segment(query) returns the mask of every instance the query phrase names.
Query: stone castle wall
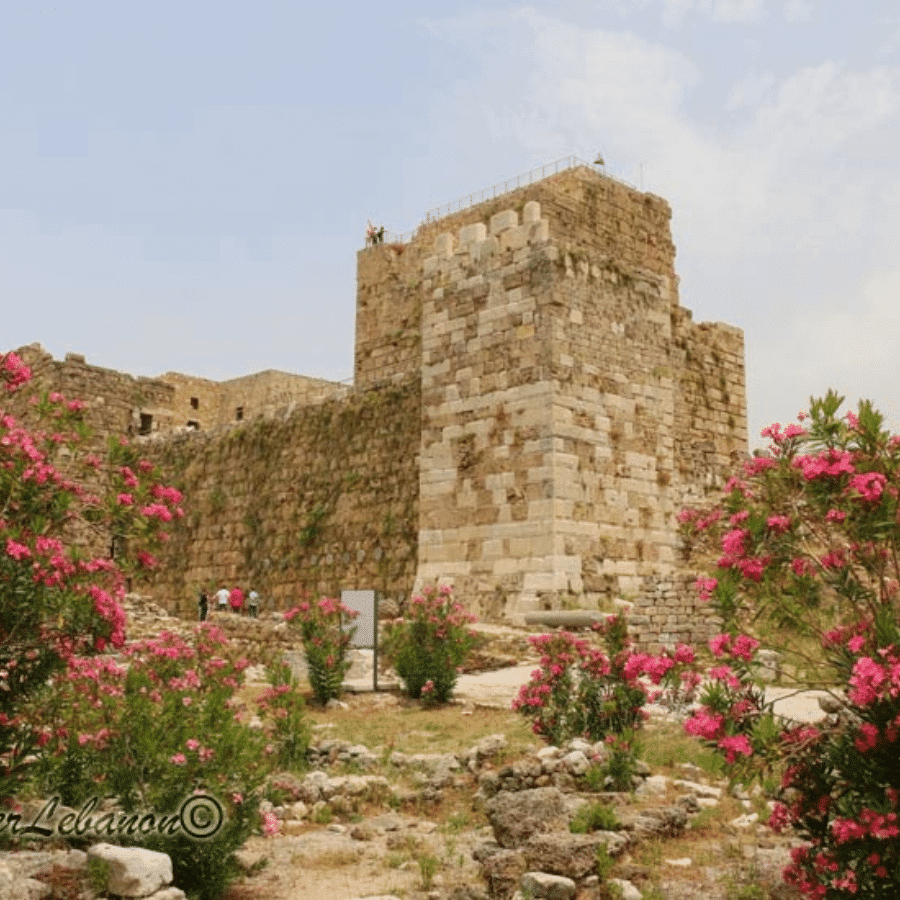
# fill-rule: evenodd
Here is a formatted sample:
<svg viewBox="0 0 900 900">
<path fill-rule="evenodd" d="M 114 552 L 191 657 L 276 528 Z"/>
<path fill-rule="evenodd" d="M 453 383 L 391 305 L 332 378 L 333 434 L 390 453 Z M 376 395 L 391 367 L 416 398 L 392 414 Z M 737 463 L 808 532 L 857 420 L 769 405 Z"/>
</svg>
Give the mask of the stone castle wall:
<svg viewBox="0 0 900 900">
<path fill-rule="evenodd" d="M 346 386 L 330 381 L 271 370 L 220 382 L 172 372 L 165 373 L 159 379 L 173 386 L 172 413 L 174 421 L 179 425 L 200 430 L 259 417 L 270 418 L 294 405 L 303 405 L 346 395 L 349 390 Z"/>
<path fill-rule="evenodd" d="M 421 361 L 422 253 L 424 244 L 418 241 L 409 244 L 379 245 L 360 251 L 357 257 L 357 292 L 354 385 L 361 389 L 395 378 L 418 377 Z"/>
<path fill-rule="evenodd" d="M 172 386 L 158 379 L 139 377 L 88 364 L 82 354 L 70 353 L 61 361 L 56 360 L 38 344 L 33 344 L 16 351 L 33 372 L 29 392 L 58 392 L 68 399 L 78 399 L 87 404 L 91 424 L 97 443 L 103 447 L 110 437 L 136 436 L 142 432 L 169 431 L 173 426 L 172 407 L 174 392 Z M 3 402 L 13 411 L 20 414 L 25 410 L 18 408 L 18 398 L 14 395 Z"/>
<path fill-rule="evenodd" d="M 547 242 L 547 221 L 540 218 L 540 206 L 534 201 L 523 207 L 525 221 L 520 225 L 515 211 L 500 211 L 485 224 L 474 223 L 435 238 L 433 255 L 423 262 L 425 300 L 422 315 L 422 426 L 420 460 L 420 522 L 419 581 L 452 579 L 470 604 L 489 618 L 513 612 L 515 600 L 543 589 L 551 571 L 552 533 L 548 528 L 552 515 L 552 389 L 544 304 L 549 281 L 540 261 Z"/>
<path fill-rule="evenodd" d="M 203 432 L 183 433 L 167 439 L 146 439 L 144 451 L 185 495 L 185 515 L 177 525 L 151 587 L 150 594 L 171 612 L 194 616 L 198 588 L 253 587 L 261 594 L 267 609 L 295 606 L 303 593 L 334 596 L 342 589 L 377 589 L 384 597 L 408 597 L 415 577 L 418 534 L 418 479 L 416 446 L 418 441 L 420 412 L 418 383 L 408 382 L 355 393 L 345 399 L 320 401 L 272 418 L 260 418 Z"/>
<path fill-rule="evenodd" d="M 221 383 L 170 373 L 158 379 L 135 379 L 95 368 L 70 355 L 63 364 L 41 357 L 39 371 L 70 395 L 105 397 L 90 409 L 104 433 L 149 433 L 147 448 L 187 495 L 186 510 L 154 588 L 155 600 L 191 615 L 197 587 L 253 586 L 279 608 L 295 602 L 301 589 L 320 594 L 369 586 L 398 599 L 428 580 L 450 580 L 470 608 L 488 618 L 516 617 L 535 609 L 607 608 L 616 597 L 632 600 L 641 646 L 702 637 L 715 624 L 699 610 L 689 585 L 695 574 L 681 571 L 674 513 L 719 487 L 747 446 L 742 333 L 722 323 L 695 323 L 679 302 L 668 203 L 580 166 L 419 227 L 410 243 L 371 246 L 358 254 L 355 383 L 353 387 L 270 371 Z"/>
</svg>

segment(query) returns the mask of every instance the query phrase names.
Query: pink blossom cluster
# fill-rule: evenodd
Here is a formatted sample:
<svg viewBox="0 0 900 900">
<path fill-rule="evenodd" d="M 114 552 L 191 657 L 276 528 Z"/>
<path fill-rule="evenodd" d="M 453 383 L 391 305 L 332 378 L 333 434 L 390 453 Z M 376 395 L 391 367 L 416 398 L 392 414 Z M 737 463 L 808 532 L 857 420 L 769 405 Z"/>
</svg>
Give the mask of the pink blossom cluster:
<svg viewBox="0 0 900 900">
<path fill-rule="evenodd" d="M 845 819 L 837 818 L 831 821 L 831 828 L 837 843 L 841 844 L 851 841 L 861 840 L 870 836 L 879 840 L 885 840 L 900 836 L 900 828 L 897 813 L 891 812 L 884 814 L 868 808 L 864 808 L 855 819 Z"/>
<path fill-rule="evenodd" d="M 697 591 L 699 598 L 704 602 L 709 600 L 718 585 L 718 579 L 700 576 L 696 580 L 694 586 Z"/>
<path fill-rule="evenodd" d="M 857 472 L 854 463 L 854 454 L 850 451 L 832 448 L 816 453 L 794 457 L 793 465 L 799 469 L 804 479 L 808 481 L 824 477 L 839 477 L 845 474 L 853 475 Z"/>
<path fill-rule="evenodd" d="M 745 634 L 734 636 L 724 633 L 711 638 L 708 645 L 714 656 L 718 657 L 729 655 L 749 662 L 760 645 L 759 641 Z"/>
<path fill-rule="evenodd" d="M 7 390 L 11 392 L 17 389 L 29 381 L 31 377 L 31 370 L 15 352 L 10 352 L 0 355 L 0 380 L 5 382 Z"/>
<path fill-rule="evenodd" d="M 793 423 L 789 424 L 783 428 L 778 422 L 766 427 L 761 430 L 761 436 L 770 438 L 775 445 L 780 445 L 793 438 L 803 437 L 808 434 L 807 429 Z"/>
<path fill-rule="evenodd" d="M 895 700 L 900 696 L 900 657 L 894 648 L 883 648 L 877 652 L 880 659 L 867 656 L 856 659 L 850 679 L 849 699 L 856 705 L 862 708 L 869 707 L 877 701 L 890 699 Z"/>
<path fill-rule="evenodd" d="M 871 502 L 875 502 L 880 500 L 888 480 L 881 472 L 867 472 L 859 474 L 850 479 L 848 489 L 858 494 L 864 500 Z"/>
</svg>

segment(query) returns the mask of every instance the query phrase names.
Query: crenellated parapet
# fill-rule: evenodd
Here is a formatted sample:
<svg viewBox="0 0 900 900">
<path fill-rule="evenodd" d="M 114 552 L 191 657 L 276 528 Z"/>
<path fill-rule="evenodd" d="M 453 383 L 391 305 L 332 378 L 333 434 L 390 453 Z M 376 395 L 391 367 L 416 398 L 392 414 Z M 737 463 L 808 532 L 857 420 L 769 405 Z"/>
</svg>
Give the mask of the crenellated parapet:
<svg viewBox="0 0 900 900">
<path fill-rule="evenodd" d="M 531 252 L 549 241 L 549 220 L 541 217 L 541 207 L 539 201 L 527 201 L 523 207 L 521 224 L 516 209 L 503 210 L 492 215 L 488 224 L 478 222 L 461 226 L 457 231 L 440 233 L 433 240 L 433 255 L 426 256 L 423 262 L 423 275 L 425 279 L 455 280 L 472 267 L 496 267 L 520 262 Z"/>
</svg>

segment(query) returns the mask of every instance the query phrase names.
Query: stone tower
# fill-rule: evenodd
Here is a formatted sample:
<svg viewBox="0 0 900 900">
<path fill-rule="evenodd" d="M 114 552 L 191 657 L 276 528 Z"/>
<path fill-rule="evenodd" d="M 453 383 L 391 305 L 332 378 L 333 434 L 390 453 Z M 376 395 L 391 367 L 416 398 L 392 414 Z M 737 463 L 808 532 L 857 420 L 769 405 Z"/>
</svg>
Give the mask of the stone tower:
<svg viewBox="0 0 900 900">
<path fill-rule="evenodd" d="M 450 580 L 488 616 L 517 615 L 534 609 L 601 605 L 615 597 L 644 598 L 655 611 L 675 596 L 678 559 L 674 512 L 718 485 L 747 444 L 742 332 L 725 324 L 693 324 L 690 312 L 679 305 L 668 203 L 585 166 L 578 166 L 421 227 L 409 244 L 376 246 L 360 252 L 355 370 L 357 388 L 418 377 L 421 383 L 417 581 Z"/>
</svg>

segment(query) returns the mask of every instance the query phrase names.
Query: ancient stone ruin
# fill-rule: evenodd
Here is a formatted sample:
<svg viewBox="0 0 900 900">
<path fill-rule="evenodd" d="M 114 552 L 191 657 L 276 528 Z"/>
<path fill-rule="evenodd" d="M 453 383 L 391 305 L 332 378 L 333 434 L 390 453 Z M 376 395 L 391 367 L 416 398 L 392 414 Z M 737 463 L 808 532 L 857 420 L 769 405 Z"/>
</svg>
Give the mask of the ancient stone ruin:
<svg viewBox="0 0 900 900">
<path fill-rule="evenodd" d="M 674 513 L 719 487 L 747 445 L 742 331 L 722 323 L 695 323 L 679 302 L 668 203 L 581 164 L 420 226 L 408 242 L 371 245 L 359 252 L 354 384 L 350 386 L 272 371 L 219 383 L 174 373 L 147 380 L 90 366 L 77 354 L 55 362 L 37 344 L 20 350 L 44 387 L 89 401 L 89 419 L 102 435 L 132 434 L 189 498 L 150 593 L 172 612 L 193 616 L 198 587 L 255 586 L 271 609 L 293 605 L 301 591 L 334 594 L 342 588 L 372 588 L 395 600 L 436 579 L 453 582 L 461 599 L 482 617 L 515 619 L 535 610 L 603 609 L 619 598 L 634 603 L 632 621 L 644 645 L 702 639 L 706 633 L 690 584 L 695 574 L 681 570 Z"/>
</svg>

